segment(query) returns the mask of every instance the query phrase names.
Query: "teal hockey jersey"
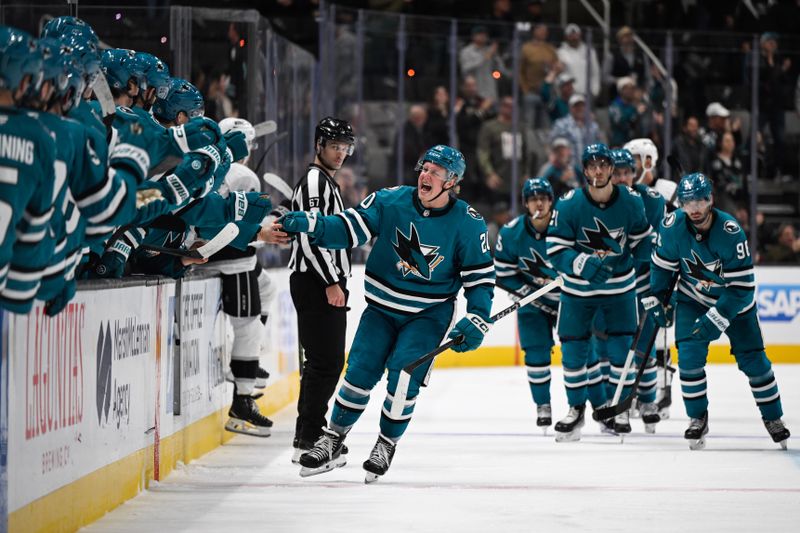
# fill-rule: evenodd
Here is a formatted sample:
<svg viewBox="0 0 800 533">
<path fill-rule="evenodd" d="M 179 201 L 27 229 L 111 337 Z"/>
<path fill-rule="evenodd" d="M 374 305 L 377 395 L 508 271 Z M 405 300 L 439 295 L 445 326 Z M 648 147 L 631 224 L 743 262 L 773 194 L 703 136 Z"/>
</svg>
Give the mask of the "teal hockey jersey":
<svg viewBox="0 0 800 533">
<path fill-rule="evenodd" d="M 536 230 L 528 215 L 521 215 L 501 228 L 495 247 L 495 265 L 498 282 L 511 289 L 516 290 L 527 285 L 537 289 L 552 281 L 558 275 L 548 257 L 546 240 L 547 231 L 541 233 Z M 546 294 L 539 301 L 555 309 L 559 306 L 560 290 L 557 289 Z"/>
<path fill-rule="evenodd" d="M 442 302 L 455 299 L 462 286 L 467 300 L 467 311 L 489 321 L 495 281 L 495 269 L 490 253 L 487 229 L 484 219 L 465 202 L 452 198 L 443 209 L 427 209 L 419 202 L 415 187 L 401 186 L 381 190 L 371 194 L 356 207 L 334 215 L 317 217 L 311 232 L 312 243 L 324 248 L 340 249 L 362 245 L 376 238 L 366 264 L 365 291 L 367 303 L 396 316 L 409 316 Z"/>
<path fill-rule="evenodd" d="M 565 283 L 562 289 L 564 293 L 579 297 L 606 296 L 624 293 L 635 289 L 635 262 L 648 262 L 651 249 L 651 227 L 645 216 L 644 205 L 640 194 L 623 185 L 615 185 L 608 203 L 596 203 L 585 188 L 569 191 L 561 197 L 555 207 L 547 237 L 547 250 L 550 260 L 557 270 L 562 273 Z M 584 262 L 587 255 L 595 255 L 612 268 L 612 277 L 602 284 L 593 283 L 581 278 L 577 270 Z"/>
<path fill-rule="evenodd" d="M 679 274 L 679 282 L 676 288 L 679 302 L 691 300 L 707 308 L 716 307 L 718 313 L 731 322 L 740 313 L 748 312 L 755 304 L 755 282 L 753 264 L 746 235 L 733 216 L 713 208 L 713 221 L 708 233 L 699 233 L 682 210 L 667 214 L 660 226 L 656 246 L 652 253 L 651 280 L 651 289 L 654 295 L 661 297 L 667 290 L 675 275 Z"/>
<path fill-rule="evenodd" d="M 640 183 L 634 184 L 633 189 L 640 194 L 644 204 L 645 215 L 653 230 L 651 236 L 651 243 L 654 243 L 657 236 L 657 231 L 663 219 L 667 212 L 666 205 L 666 200 L 658 191 Z M 650 261 L 645 262 L 638 262 L 636 266 L 636 291 L 639 296 L 649 291 L 650 287 Z"/>
</svg>

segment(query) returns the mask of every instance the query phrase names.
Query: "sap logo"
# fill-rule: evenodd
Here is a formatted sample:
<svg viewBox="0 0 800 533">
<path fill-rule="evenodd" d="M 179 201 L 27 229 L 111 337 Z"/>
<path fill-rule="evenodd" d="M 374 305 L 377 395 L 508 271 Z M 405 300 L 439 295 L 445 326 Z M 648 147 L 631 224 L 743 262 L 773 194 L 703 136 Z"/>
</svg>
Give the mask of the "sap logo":
<svg viewBox="0 0 800 533">
<path fill-rule="evenodd" d="M 759 285 L 757 297 L 758 313 L 760 320 L 765 321 L 792 322 L 800 312 L 800 285 Z"/>
</svg>

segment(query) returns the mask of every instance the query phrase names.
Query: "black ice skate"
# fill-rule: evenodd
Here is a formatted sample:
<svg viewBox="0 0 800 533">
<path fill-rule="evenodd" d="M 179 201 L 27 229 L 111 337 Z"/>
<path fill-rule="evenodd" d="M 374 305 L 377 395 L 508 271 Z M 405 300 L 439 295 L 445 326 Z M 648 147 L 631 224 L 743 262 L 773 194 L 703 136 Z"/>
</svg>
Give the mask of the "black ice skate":
<svg viewBox="0 0 800 533">
<path fill-rule="evenodd" d="M 269 377 L 269 373 L 266 370 L 259 366 L 256 375 L 255 388 L 260 389 L 264 389 L 267 385 L 267 381 Z"/>
<path fill-rule="evenodd" d="M 552 412 L 550 404 L 543 404 L 541 405 L 537 405 L 537 418 L 536 423 L 537 427 L 542 428 L 546 435 L 547 427 L 552 426 Z"/>
<path fill-rule="evenodd" d="M 300 464 L 300 456 L 311 450 L 314 446 L 314 442 L 303 439 L 299 437 L 295 437 L 293 441 L 293 455 L 291 461 L 294 464 Z M 345 456 L 348 452 L 347 446 L 343 444 L 341 454 Z"/>
<path fill-rule="evenodd" d="M 658 405 L 654 402 L 650 403 L 642 403 L 640 406 L 641 417 L 644 424 L 646 433 L 652 434 L 655 433 L 655 427 L 658 422 L 660 422 L 661 418 Z"/>
<path fill-rule="evenodd" d="M 270 429 L 273 424 L 271 420 L 261 414 L 255 400 L 249 395 L 234 395 L 228 414 L 230 418 L 226 423 L 225 428 L 228 431 L 254 436 L 263 437 L 270 437 Z"/>
<path fill-rule="evenodd" d="M 705 437 L 708 432 L 708 414 L 706 410 L 700 418 L 691 418 L 689 426 L 685 432 L 684 437 L 685 439 L 689 440 L 689 446 L 691 450 L 700 450 L 705 448 Z"/>
<path fill-rule="evenodd" d="M 602 434 L 617 436 L 617 434 L 614 428 L 614 417 L 602 420 L 597 420 Z M 594 412 L 595 410 L 607 408 L 610 404 L 608 402 L 598 407 L 593 407 Z"/>
<path fill-rule="evenodd" d="M 368 484 L 376 481 L 388 471 L 397 445 L 381 436 L 379 436 L 377 441 L 370 454 L 370 458 L 363 463 L 363 467 L 366 472 L 365 481 Z"/>
<path fill-rule="evenodd" d="M 300 477 L 307 477 L 327 472 L 335 468 L 341 467 L 346 464 L 346 458 L 342 451 L 344 447 L 343 443 L 345 436 L 335 432 L 327 428 L 323 428 L 323 433 L 310 450 L 300 455 L 299 462 L 301 466 Z"/>
<path fill-rule="evenodd" d="M 631 432 L 631 428 L 629 418 L 629 411 L 626 410 L 616 416 L 614 420 L 614 431 L 619 435 L 626 434 Z"/>
<path fill-rule="evenodd" d="M 790 436 L 790 432 L 785 426 L 780 418 L 775 420 L 763 420 L 765 426 L 773 440 L 775 442 L 779 444 L 783 450 L 787 450 L 787 441 Z"/>
<path fill-rule="evenodd" d="M 580 440 L 581 434 L 580 430 L 584 425 L 584 418 L 585 404 L 578 406 L 571 406 L 566 417 L 555 424 L 556 442 L 567 442 Z"/>
</svg>

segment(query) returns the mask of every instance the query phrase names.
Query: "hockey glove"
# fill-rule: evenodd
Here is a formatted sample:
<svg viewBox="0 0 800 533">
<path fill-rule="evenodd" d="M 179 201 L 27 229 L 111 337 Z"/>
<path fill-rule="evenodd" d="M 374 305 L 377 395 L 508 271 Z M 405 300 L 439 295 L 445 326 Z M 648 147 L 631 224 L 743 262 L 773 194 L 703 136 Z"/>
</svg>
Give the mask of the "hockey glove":
<svg viewBox="0 0 800 533">
<path fill-rule="evenodd" d="M 459 321 L 447 336 L 457 342 L 451 348 L 457 352 L 463 352 L 475 350 L 480 346 L 486 333 L 488 333 L 490 324 L 479 316 L 474 314 L 469 313 Z"/>
<path fill-rule="evenodd" d="M 247 192 L 245 193 L 237 191 L 234 195 L 244 195 L 247 202 L 247 206 L 241 221 L 249 224 L 260 225 L 269 214 L 273 207 L 269 195 L 258 192 Z"/>
<path fill-rule="evenodd" d="M 249 151 L 244 133 L 240 131 L 232 130 L 224 134 L 224 137 L 233 162 L 238 162 L 249 155 Z"/>
<path fill-rule="evenodd" d="M 648 311 L 657 326 L 661 328 L 667 328 L 672 325 L 674 316 L 672 303 L 665 306 L 657 296 L 649 296 L 642 298 L 641 302 L 644 310 Z"/>
<path fill-rule="evenodd" d="M 51 317 L 55 316 L 63 310 L 74 296 L 76 291 L 76 282 L 74 278 L 66 282 L 60 293 L 50 300 L 45 303 L 45 313 Z"/>
<path fill-rule="evenodd" d="M 731 323 L 726 318 L 719 314 L 715 307 L 712 307 L 703 315 L 696 319 L 692 328 L 692 338 L 696 340 L 705 341 L 712 341 L 718 339 Z"/>
<path fill-rule="evenodd" d="M 129 253 L 131 248 L 123 243 L 117 241 L 114 247 L 107 250 L 102 256 L 99 262 L 95 267 L 95 271 L 96 277 L 103 278 L 121 278 L 124 273 L 125 264 L 127 261 L 127 256 L 124 252 L 123 248 L 127 248 Z"/>
<path fill-rule="evenodd" d="M 161 216 L 170 212 L 175 207 L 163 198 L 150 201 L 137 208 L 134 218 L 130 223 L 138 227 L 145 226 Z"/>
<path fill-rule="evenodd" d="M 596 284 L 601 284 L 606 282 L 612 275 L 612 270 L 610 266 L 603 264 L 603 262 L 598 256 L 582 253 L 577 256 L 573 262 L 573 270 L 577 275 L 590 282 Z"/>
<path fill-rule="evenodd" d="M 217 145 L 223 137 L 218 125 L 215 121 L 207 117 L 197 117 L 190 119 L 188 123 L 182 125 L 169 128 L 173 145 L 181 152 L 186 153 L 198 150 L 211 145 Z"/>
<path fill-rule="evenodd" d="M 282 225 L 283 229 L 290 233 L 310 233 L 315 230 L 317 223 L 317 217 L 315 212 L 290 211 L 279 219 L 277 222 Z"/>
</svg>

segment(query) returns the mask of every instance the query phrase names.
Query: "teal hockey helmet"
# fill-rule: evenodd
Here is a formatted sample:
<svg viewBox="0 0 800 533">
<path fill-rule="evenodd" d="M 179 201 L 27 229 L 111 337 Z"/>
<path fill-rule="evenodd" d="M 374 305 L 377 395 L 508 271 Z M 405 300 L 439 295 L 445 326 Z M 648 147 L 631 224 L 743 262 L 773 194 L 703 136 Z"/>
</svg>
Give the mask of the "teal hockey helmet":
<svg viewBox="0 0 800 533">
<path fill-rule="evenodd" d="M 545 194 L 552 200 L 554 197 L 554 192 L 552 186 L 546 178 L 540 177 L 534 177 L 526 180 L 523 186 L 522 195 L 523 202 L 527 202 L 528 199 L 538 194 Z"/>
<path fill-rule="evenodd" d="M 125 49 L 109 49 L 102 54 L 101 61 L 102 70 L 108 82 L 109 86 L 117 90 L 122 91 L 126 89 L 129 81 L 132 77 L 136 82 L 141 89 L 144 74 L 140 63 L 136 61 L 136 54 L 133 50 Z"/>
<path fill-rule="evenodd" d="M 680 204 L 683 205 L 694 200 L 711 200 L 713 189 L 710 181 L 703 173 L 692 173 L 682 177 L 678 185 L 677 197 Z"/>
<path fill-rule="evenodd" d="M 92 87 L 101 73 L 101 56 L 98 47 L 89 39 L 82 35 L 73 35 L 63 41 L 70 48 L 72 57 L 81 65 L 86 87 Z"/>
<path fill-rule="evenodd" d="M 49 20 L 42 29 L 41 38 L 50 38 L 58 40 L 68 40 L 74 37 L 78 36 L 87 41 L 91 42 L 95 47 L 99 46 L 99 39 L 91 26 L 84 21 L 75 17 L 69 16 L 61 16 Z"/>
<path fill-rule="evenodd" d="M 41 86 L 42 78 L 42 56 L 33 37 L 26 32 L 7 26 L 0 26 L 0 88 L 14 91 L 19 87 L 26 75 L 31 75 L 31 84 L 30 91 L 38 91 Z"/>
<path fill-rule="evenodd" d="M 630 168 L 632 171 L 636 168 L 634 159 L 630 151 L 624 148 L 620 149 L 615 149 L 611 151 L 612 157 L 612 161 L 615 168 Z"/>
<path fill-rule="evenodd" d="M 583 150 L 581 162 L 585 167 L 589 161 L 596 160 L 605 160 L 613 166 L 614 162 L 611 151 L 608 146 L 602 143 L 598 143 L 594 144 L 588 145 Z"/>
<path fill-rule="evenodd" d="M 421 171 L 424 162 L 428 161 L 436 164 L 447 170 L 447 180 L 456 179 L 458 183 L 463 177 L 466 167 L 465 160 L 462 153 L 456 149 L 446 145 L 437 145 L 427 150 L 415 167 L 415 171 Z"/>
<path fill-rule="evenodd" d="M 157 57 L 151 54 L 144 52 L 135 52 L 135 60 L 139 69 L 142 73 L 141 84 L 141 89 L 155 88 L 157 98 L 166 98 L 171 86 L 171 79 L 169 69 L 166 64 Z"/>
<path fill-rule="evenodd" d="M 43 59 L 43 80 L 51 82 L 54 89 L 53 98 L 61 101 L 63 111 L 67 111 L 77 105 L 85 88 L 84 69 L 75 58 L 71 47 L 60 40 L 49 38 L 42 38 L 37 42 Z"/>
<path fill-rule="evenodd" d="M 166 98 L 157 98 L 153 106 L 153 113 L 159 120 L 173 122 L 177 117 L 180 112 L 184 112 L 191 118 L 203 116 L 204 112 L 204 100 L 202 95 L 198 89 L 191 83 L 181 78 L 171 78 Z"/>
</svg>

